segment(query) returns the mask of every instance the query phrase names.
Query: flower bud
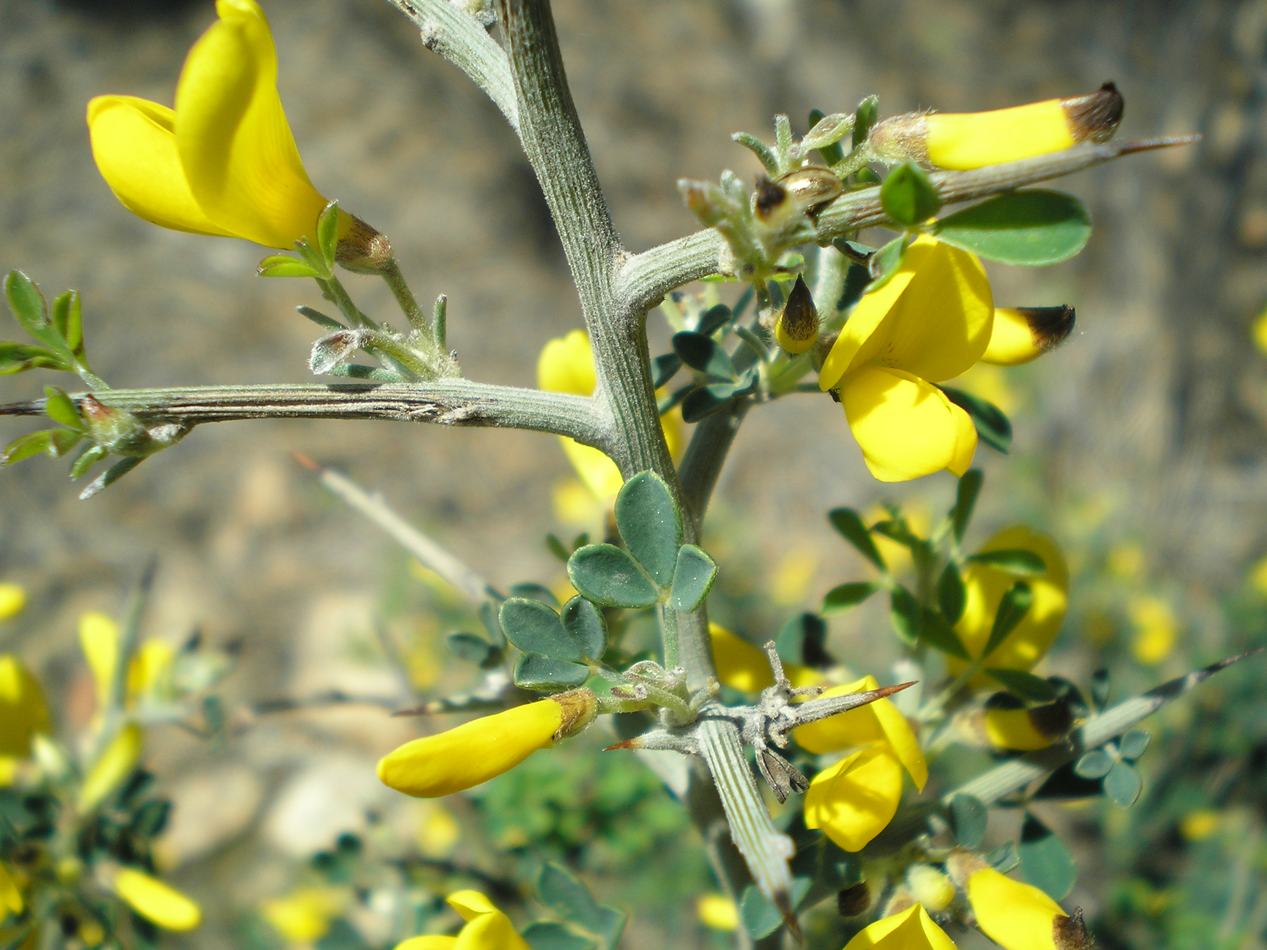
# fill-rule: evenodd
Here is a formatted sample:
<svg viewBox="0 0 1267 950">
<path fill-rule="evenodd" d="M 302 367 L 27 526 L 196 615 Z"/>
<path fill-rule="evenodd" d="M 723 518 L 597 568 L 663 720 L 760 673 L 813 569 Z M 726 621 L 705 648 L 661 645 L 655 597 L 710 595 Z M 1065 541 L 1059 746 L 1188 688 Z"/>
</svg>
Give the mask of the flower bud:
<svg viewBox="0 0 1267 950">
<path fill-rule="evenodd" d="M 989 344 L 982 358 L 983 362 L 1001 365 L 1018 365 L 1029 362 L 1063 342 L 1070 335 L 1075 323 L 1076 315 L 1073 306 L 1064 305 L 1052 307 L 1020 308 L 996 308 Z"/>
<path fill-rule="evenodd" d="M 932 913 L 939 913 L 949 907 L 956 895 L 955 885 L 946 874 L 936 868 L 926 864 L 917 864 L 910 867 L 907 873 L 907 884 L 914 899 Z"/>
<path fill-rule="evenodd" d="M 340 212 L 340 232 L 336 252 L 336 262 L 351 272 L 374 274 L 381 273 L 394 259 L 394 252 L 389 238 L 358 217 L 345 212 Z"/>
<path fill-rule="evenodd" d="M 819 325 L 819 317 L 811 294 L 802 276 L 798 275 L 783 310 L 777 319 L 774 330 L 776 340 L 781 348 L 792 354 L 800 354 L 810 349 L 817 338 Z"/>
</svg>

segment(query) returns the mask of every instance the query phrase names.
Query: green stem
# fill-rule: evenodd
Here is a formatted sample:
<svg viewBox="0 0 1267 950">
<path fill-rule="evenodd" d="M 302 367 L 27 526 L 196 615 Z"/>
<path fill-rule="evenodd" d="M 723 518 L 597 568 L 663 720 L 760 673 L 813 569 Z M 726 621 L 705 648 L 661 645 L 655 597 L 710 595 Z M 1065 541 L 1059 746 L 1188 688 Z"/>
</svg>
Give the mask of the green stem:
<svg viewBox="0 0 1267 950">
<path fill-rule="evenodd" d="M 379 273 L 388 286 L 413 330 L 428 340 L 433 339 L 433 329 L 431 324 L 408 285 L 396 259 L 392 258 Z"/>
<path fill-rule="evenodd" d="M 332 301 L 352 326 L 374 329 L 378 329 L 375 323 L 357 307 L 337 276 L 332 276 L 328 278 L 314 278 L 327 299 Z"/>
</svg>

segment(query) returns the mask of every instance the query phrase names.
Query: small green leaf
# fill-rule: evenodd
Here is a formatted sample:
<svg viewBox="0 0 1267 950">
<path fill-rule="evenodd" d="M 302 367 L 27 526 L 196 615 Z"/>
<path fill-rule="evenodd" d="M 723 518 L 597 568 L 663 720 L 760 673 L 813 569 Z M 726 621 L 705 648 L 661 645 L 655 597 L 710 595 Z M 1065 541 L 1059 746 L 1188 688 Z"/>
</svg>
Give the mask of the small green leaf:
<svg viewBox="0 0 1267 950">
<path fill-rule="evenodd" d="M 134 456 L 122 459 L 98 476 L 80 492 L 79 499 L 85 501 L 93 497 L 117 481 L 144 461 L 143 457 Z"/>
<path fill-rule="evenodd" d="M 587 667 L 573 663 L 532 654 L 525 654 L 519 658 L 514 670 L 513 679 L 515 685 L 525 689 L 548 692 L 577 687 L 589 677 L 589 671 Z"/>
<path fill-rule="evenodd" d="M 317 226 L 317 246 L 328 268 L 332 269 L 335 263 L 337 250 L 339 218 L 338 201 L 332 201 L 326 205 L 318 217 Z"/>
<path fill-rule="evenodd" d="M 85 433 L 79 430 L 67 429 L 53 430 L 48 454 L 53 458 L 62 458 L 84 438 Z"/>
<path fill-rule="evenodd" d="M 45 386 L 45 414 L 54 421 L 73 430 L 80 431 L 84 430 L 84 424 L 74 403 L 64 391 L 56 387 Z"/>
<path fill-rule="evenodd" d="M 71 352 L 78 356 L 82 356 L 84 352 L 84 343 L 82 321 L 82 307 L 80 295 L 74 290 L 69 290 L 55 298 L 53 305 L 53 321 Z"/>
<path fill-rule="evenodd" d="M 946 564 L 938 579 L 937 594 L 938 605 L 945 620 L 951 624 L 957 623 L 961 617 L 966 599 L 966 590 L 957 565 L 951 562 Z"/>
<path fill-rule="evenodd" d="M 706 552 L 694 545 L 686 544 L 679 549 L 673 577 L 669 605 L 671 609 L 681 612 L 694 610 L 706 597 L 714 582 L 717 575 L 717 566 Z"/>
<path fill-rule="evenodd" d="M 996 612 L 991 632 L 981 656 L 988 657 L 1004 642 L 1028 612 L 1033 601 L 1033 593 L 1029 584 L 1023 581 L 1017 581 L 1003 596 Z"/>
<path fill-rule="evenodd" d="M 568 562 L 568 574 L 573 585 L 587 599 L 600 606 L 636 608 L 649 607 L 658 601 L 659 593 L 655 585 L 628 553 L 610 544 L 585 545 L 573 553 Z"/>
<path fill-rule="evenodd" d="M 613 946 L 623 929 L 626 918 L 624 912 L 599 904 L 582 882 L 560 865 L 553 862 L 547 862 L 544 866 L 538 881 L 538 895 L 543 904 L 563 919 L 580 927 L 586 931 L 602 938 L 606 946 Z"/>
<path fill-rule="evenodd" d="M 754 135 L 740 131 L 732 134 L 732 140 L 753 152 L 769 175 L 774 175 L 778 173 L 778 162 L 773 150 Z"/>
<path fill-rule="evenodd" d="M 1117 804 L 1123 807 L 1130 807 L 1137 802 L 1141 794 L 1143 782 L 1139 771 L 1132 765 L 1126 762 L 1116 762 L 1105 777 L 1103 785 L 1106 795 Z"/>
<path fill-rule="evenodd" d="M 1062 901 L 1071 891 L 1077 875 L 1076 866 L 1066 846 L 1055 834 L 1031 814 L 1027 813 L 1023 823 L 1018 847 L 1020 858 L 1022 875 L 1027 882 L 1041 889 L 1056 901 Z"/>
<path fill-rule="evenodd" d="M 904 232 L 881 247 L 869 258 L 868 270 L 871 280 L 866 286 L 865 292 L 874 292 L 883 286 L 898 270 L 905 250 L 910 240 L 910 235 Z"/>
<path fill-rule="evenodd" d="M 991 551 L 980 552 L 967 558 L 968 562 L 989 566 L 1019 576 L 1033 576 L 1042 574 L 1046 569 L 1046 565 L 1042 557 L 1035 552 L 1023 549 L 1000 549 Z"/>
<path fill-rule="evenodd" d="M 880 588 L 880 584 L 873 582 L 854 582 L 840 585 L 830 590 L 824 596 L 821 611 L 826 617 L 842 613 L 863 602 Z"/>
<path fill-rule="evenodd" d="M 311 307 L 301 305 L 296 307 L 297 312 L 318 326 L 326 330 L 337 331 L 349 329 L 343 323 Z"/>
<path fill-rule="evenodd" d="M 606 648 L 607 636 L 606 626 L 601 613 L 591 602 L 582 597 L 578 596 L 570 599 L 563 607 L 560 618 L 564 630 L 580 657 L 597 661 L 601 660 Z"/>
<path fill-rule="evenodd" d="M 566 635 L 557 613 L 549 606 L 539 601 L 521 597 L 511 597 L 502 603 L 499 612 L 500 625 L 508 640 L 522 652 L 556 660 L 571 661 L 579 660 L 583 657 Z"/>
<path fill-rule="evenodd" d="M 989 865 L 1001 873 L 1007 873 L 1016 868 L 1020 860 L 1015 843 L 1010 841 L 986 853 L 984 857 Z"/>
<path fill-rule="evenodd" d="M 522 938 L 532 950 L 593 950 L 601 945 L 595 938 L 576 933 L 563 924 L 555 921 L 535 921 L 522 930 Z M 361 946 L 360 941 L 355 946 Z"/>
<path fill-rule="evenodd" d="M 851 134 L 855 119 L 854 115 L 849 113 L 837 113 L 824 116 L 818 109 L 810 113 L 811 127 L 800 142 L 803 151 L 821 150 L 838 142 L 846 136 Z"/>
<path fill-rule="evenodd" d="M 667 353 L 655 357 L 652 361 L 652 384 L 654 389 L 658 389 L 668 383 L 682 365 L 681 358 L 675 353 Z"/>
<path fill-rule="evenodd" d="M 0 465 L 9 466 L 41 454 L 52 454 L 53 436 L 57 430 L 42 430 L 20 436 L 9 442 L 0 454 Z"/>
<path fill-rule="evenodd" d="M 558 600 L 554 593 L 547 587 L 541 584 L 532 582 L 523 582 L 512 585 L 509 591 L 509 596 L 523 598 L 540 602 L 552 608 L 558 608 Z"/>
<path fill-rule="evenodd" d="M 38 339 L 44 340 L 44 331 L 48 326 L 47 306 L 43 295 L 39 288 L 25 273 L 14 269 L 8 273 L 4 280 L 3 287 L 12 314 L 21 326 Z"/>
<path fill-rule="evenodd" d="M 698 321 L 691 329 L 696 333 L 707 336 L 711 336 L 734 318 L 731 309 L 723 304 L 716 304 L 700 314 Z"/>
<path fill-rule="evenodd" d="M 325 275 L 305 261 L 283 254 L 269 256 L 260 261 L 257 267 L 258 276 L 269 278 L 323 278 Z"/>
<path fill-rule="evenodd" d="M 960 846 L 970 849 L 976 850 L 984 839 L 987 826 L 988 813 L 985 805 L 976 797 L 965 794 L 955 794 L 949 802 L 949 816 L 952 833 Z"/>
<path fill-rule="evenodd" d="M 1060 697 L 1060 693 L 1057 687 L 1046 679 L 1024 671 L 998 668 L 987 668 L 984 672 L 1005 687 L 1008 692 L 1025 701 L 1035 703 L 1049 703 Z"/>
<path fill-rule="evenodd" d="M 867 138 L 878 117 L 878 97 L 874 95 L 869 95 L 860 102 L 855 112 L 855 119 L 852 137 L 852 145 L 856 147 L 864 142 Z"/>
<path fill-rule="evenodd" d="M 682 402 L 682 417 L 687 422 L 696 422 L 730 405 L 738 395 L 745 391 L 748 387 L 739 387 L 732 383 L 716 383 L 692 390 Z"/>
<path fill-rule="evenodd" d="M 920 639 L 937 650 L 964 660 L 970 659 L 970 655 L 955 630 L 938 614 L 924 609 L 921 620 Z"/>
<path fill-rule="evenodd" d="M 1076 255 L 1086 244 L 1091 232 L 1091 221 L 1087 210 L 1077 198 L 1063 193 L 1037 189 L 1028 189 L 1001 194 L 941 219 L 936 225 L 933 232 L 939 239 L 985 258 L 1018 265 L 1040 266 L 1057 263 Z"/>
<path fill-rule="evenodd" d="M 952 528 L 956 542 L 961 542 L 969 525 L 983 482 L 983 473 L 975 468 L 968 471 L 958 480 L 955 505 L 951 512 Z"/>
<path fill-rule="evenodd" d="M 82 477 L 99 461 L 108 455 L 108 449 L 98 445 L 90 445 L 77 457 L 70 467 L 69 476 L 73 481 Z"/>
<path fill-rule="evenodd" d="M 1129 762 L 1133 762 L 1141 757 L 1147 749 L 1151 740 L 1150 734 L 1142 730 L 1131 730 L 1121 737 L 1118 744 L 1119 753 L 1123 759 Z"/>
<path fill-rule="evenodd" d="M 872 563 L 882 571 L 886 569 L 883 559 L 866 526 L 855 510 L 847 508 L 836 508 L 829 512 L 829 519 L 833 527 L 850 544 Z"/>
<path fill-rule="evenodd" d="M 942 390 L 950 401 L 964 409 L 972 419 L 981 440 L 996 450 L 1006 455 L 1009 450 L 1012 437 L 1012 426 L 1006 415 L 996 406 L 965 391 L 946 386 L 940 386 Z"/>
<path fill-rule="evenodd" d="M 501 651 L 486 639 L 474 633 L 467 631 L 456 631 L 448 635 L 445 639 L 446 648 L 457 658 L 481 667 L 486 667 L 494 657 L 500 657 Z"/>
<path fill-rule="evenodd" d="M 881 187 L 880 197 L 883 210 L 894 223 L 901 225 L 912 226 L 931 218 L 941 207 L 942 201 L 926 172 L 913 163 L 905 162 L 888 174 Z"/>
<path fill-rule="evenodd" d="M 920 638 L 923 626 L 923 610 L 913 594 L 904 587 L 898 586 L 892 590 L 890 600 L 890 620 L 900 639 L 909 646 L 914 647 Z"/>
<path fill-rule="evenodd" d="M 750 936 L 760 939 L 772 933 L 783 925 L 782 914 L 774 904 L 753 885 L 749 885 L 744 889 L 740 902 L 740 916 L 743 926 Z M 798 907 L 814 882 L 807 876 L 794 876 L 792 883 L 790 903 L 793 908 Z"/>
<path fill-rule="evenodd" d="M 10 375 L 36 368 L 49 368 L 64 371 L 71 371 L 71 366 L 65 359 L 50 349 L 38 345 L 7 341 L 0 341 L 0 375 Z"/>
<path fill-rule="evenodd" d="M 827 116 L 819 109 L 812 109 L 809 114 L 809 125 L 811 130 L 801 142 L 804 149 L 817 148 L 825 163 L 829 166 L 836 164 L 844 159 L 844 152 L 838 138 L 829 143 L 818 145 L 811 144 L 814 140 L 812 134 Z M 850 134 L 855 117 L 850 116 L 849 128 L 845 129 L 845 134 Z"/>
<path fill-rule="evenodd" d="M 1078 759 L 1074 766 L 1075 774 L 1082 778 L 1090 780 L 1098 780 L 1103 778 L 1116 766 L 1116 761 L 1108 751 L 1102 748 L 1088 751 Z"/>
<path fill-rule="evenodd" d="M 623 485 L 615 501 L 615 518 L 622 541 L 628 551 L 660 588 L 667 589 L 672 582 L 683 535 L 682 519 L 668 486 L 658 475 L 645 470 L 636 474 Z"/>
<path fill-rule="evenodd" d="M 674 350 L 683 363 L 717 381 L 733 381 L 736 375 L 734 364 L 719 343 L 706 335 L 689 331 L 683 331 L 674 335 L 672 339 Z"/>
</svg>

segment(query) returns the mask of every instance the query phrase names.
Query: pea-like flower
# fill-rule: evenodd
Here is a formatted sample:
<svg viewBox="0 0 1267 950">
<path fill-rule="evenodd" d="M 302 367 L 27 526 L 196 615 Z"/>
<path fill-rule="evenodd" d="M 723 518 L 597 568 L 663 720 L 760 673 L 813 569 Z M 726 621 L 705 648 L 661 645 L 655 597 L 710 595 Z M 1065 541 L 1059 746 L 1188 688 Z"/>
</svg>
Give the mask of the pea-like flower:
<svg viewBox="0 0 1267 950">
<path fill-rule="evenodd" d="M 871 473 L 881 481 L 905 481 L 947 468 L 959 476 L 970 466 L 978 436 L 969 415 L 933 384 L 962 374 L 982 357 L 990 341 L 994 314 L 992 293 L 983 266 L 975 256 L 924 235 L 912 242 L 892 278 L 859 300 L 827 357 L 820 373 L 820 388 L 837 392 L 849 425 Z"/>
<path fill-rule="evenodd" d="M 466 922 L 456 936 L 421 936 L 408 939 L 396 945 L 395 950 L 499 950 L 529 950 L 529 946 L 519 934 L 506 914 L 497 908 L 487 896 L 478 891 L 468 889 L 453 893 L 445 900 Z"/>
<path fill-rule="evenodd" d="M 1052 898 L 1038 888 L 1014 880 L 989 867 L 974 872 L 968 879 L 967 894 L 980 930 L 1006 950 L 1072 950 L 1086 946 L 1079 938 L 1084 936 L 1080 922 L 1068 916 Z"/>
<path fill-rule="evenodd" d="M 12 785 L 19 762 L 30 757 L 34 737 L 50 730 L 50 717 L 44 692 L 38 680 L 17 657 L 9 654 L 0 654 L 0 787 Z"/>
<path fill-rule="evenodd" d="M 284 250 L 314 233 L 318 216 L 328 202 L 309 181 L 284 112 L 277 86 L 277 56 L 268 23 L 255 0 L 217 0 L 218 19 L 194 45 L 186 60 L 177 86 L 174 109 L 133 96 L 107 95 L 91 99 L 87 112 L 93 155 L 102 176 L 123 205 L 139 217 L 164 227 L 201 234 L 236 237 Z M 343 229 L 352 222 L 344 215 Z"/>
<path fill-rule="evenodd" d="M 875 921 L 853 937 L 843 950 L 955 950 L 955 943 L 931 918 L 921 904 L 915 903 L 906 909 Z"/>
<path fill-rule="evenodd" d="M 158 878 L 136 868 L 125 867 L 119 869 L 112 880 L 115 893 L 136 913 L 165 930 L 182 932 L 193 930 L 200 926 L 202 918 L 200 906 L 189 897 Z"/>
<path fill-rule="evenodd" d="M 774 684 L 773 674 L 766 653 L 743 638 L 717 624 L 710 623 L 709 632 L 718 682 L 745 693 L 758 693 Z M 784 662 L 783 667 L 786 676 L 794 687 L 803 687 L 815 684 L 820 678 L 811 668 Z"/>
<path fill-rule="evenodd" d="M 807 827 L 820 829 L 845 851 L 859 851 L 886 827 L 896 813 L 902 792 L 902 773 L 904 769 L 919 790 L 923 788 L 928 778 L 927 765 L 915 733 L 891 699 L 883 698 L 865 705 L 795 729 L 792 737 L 808 752 L 819 754 L 853 748 L 852 753 L 815 775 L 804 797 L 804 816 Z M 879 688 L 877 680 L 869 675 L 858 681 L 831 689 L 822 695 L 826 697 Z"/>
<path fill-rule="evenodd" d="M 441 733 L 413 740 L 399 747 L 380 760 L 376 772 L 383 783 L 396 790 L 415 797 L 439 797 L 476 786 L 513 768 L 534 752 L 579 732 L 592 721 L 597 711 L 596 697 L 589 689 L 580 688 L 473 720 Z"/>
</svg>

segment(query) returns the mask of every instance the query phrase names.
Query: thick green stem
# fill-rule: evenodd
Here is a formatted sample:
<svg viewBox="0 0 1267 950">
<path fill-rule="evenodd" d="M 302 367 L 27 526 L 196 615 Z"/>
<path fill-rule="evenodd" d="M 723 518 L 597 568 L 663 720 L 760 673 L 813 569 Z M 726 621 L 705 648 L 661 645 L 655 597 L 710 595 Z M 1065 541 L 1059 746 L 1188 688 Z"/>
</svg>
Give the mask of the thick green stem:
<svg viewBox="0 0 1267 950">
<path fill-rule="evenodd" d="M 412 329 L 425 338 L 429 340 L 434 336 L 431 324 L 409 286 L 397 261 L 393 258 L 380 273 L 407 319 Z"/>
</svg>

